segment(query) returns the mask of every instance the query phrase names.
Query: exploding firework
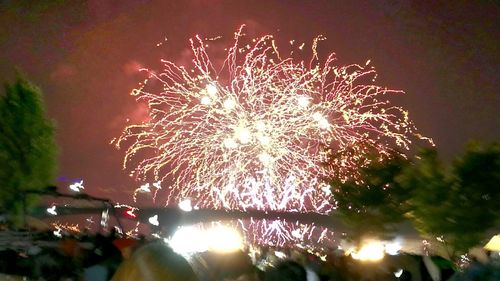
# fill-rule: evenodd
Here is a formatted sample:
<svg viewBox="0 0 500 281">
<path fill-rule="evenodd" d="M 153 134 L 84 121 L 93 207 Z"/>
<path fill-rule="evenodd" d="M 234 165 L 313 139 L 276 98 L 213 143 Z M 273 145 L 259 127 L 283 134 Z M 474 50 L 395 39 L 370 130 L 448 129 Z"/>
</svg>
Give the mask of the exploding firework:
<svg viewBox="0 0 500 281">
<path fill-rule="evenodd" d="M 295 222 L 282 220 L 252 220 L 246 221 L 239 221 L 240 226 L 247 235 L 246 238 L 249 244 L 253 244 L 260 245 L 265 244 L 278 247 L 304 245 L 315 247 L 329 245 L 335 245 L 337 242 L 335 233 L 329 228 L 322 226 L 318 226 L 313 223 L 302 223 L 298 221 Z"/>
<path fill-rule="evenodd" d="M 220 67 L 216 67 L 209 58 L 206 42 L 197 36 L 190 40 L 193 54 L 191 69 L 163 59 L 164 68 L 161 73 L 144 69 L 149 77 L 132 93 L 138 100 L 147 104 L 150 118 L 147 122 L 128 126 L 116 141 L 116 146 L 127 146 L 124 167 L 131 170 L 131 176 L 142 179 L 152 176 L 154 180 L 169 184 L 170 196 L 167 203 L 173 203 L 185 198 L 191 198 L 201 207 L 221 208 L 328 212 L 332 210 L 330 187 L 320 180 L 332 171 L 325 164 L 329 149 L 342 150 L 368 139 L 376 142 L 378 149 L 407 148 L 415 131 L 406 111 L 389 103 L 385 95 L 401 92 L 374 85 L 375 71 L 369 64 L 338 66 L 332 53 L 323 63 L 319 62 L 316 49 L 319 38 L 314 40 L 312 46 L 313 59 L 307 62 L 281 56 L 272 36 L 268 35 L 243 44 L 244 37 L 241 28 L 235 33 L 235 43 L 227 51 L 227 56 Z M 337 160 L 338 165 L 352 166 L 355 162 L 352 156 Z"/>
</svg>

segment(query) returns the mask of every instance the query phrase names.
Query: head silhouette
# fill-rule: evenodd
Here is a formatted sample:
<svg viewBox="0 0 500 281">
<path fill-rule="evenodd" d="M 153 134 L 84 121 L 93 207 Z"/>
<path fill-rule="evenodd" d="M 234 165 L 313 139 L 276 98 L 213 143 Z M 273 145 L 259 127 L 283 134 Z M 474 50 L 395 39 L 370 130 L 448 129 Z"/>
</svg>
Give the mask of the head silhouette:
<svg viewBox="0 0 500 281">
<path fill-rule="evenodd" d="M 155 242 L 142 247 L 135 252 L 129 260 L 124 261 L 115 274 L 112 279 L 112 281 L 134 281 L 138 280 L 147 281 L 175 281 L 179 280 L 192 281 L 196 281 L 197 279 L 189 263 L 182 257 L 174 252 L 164 244 L 160 242 Z"/>
</svg>

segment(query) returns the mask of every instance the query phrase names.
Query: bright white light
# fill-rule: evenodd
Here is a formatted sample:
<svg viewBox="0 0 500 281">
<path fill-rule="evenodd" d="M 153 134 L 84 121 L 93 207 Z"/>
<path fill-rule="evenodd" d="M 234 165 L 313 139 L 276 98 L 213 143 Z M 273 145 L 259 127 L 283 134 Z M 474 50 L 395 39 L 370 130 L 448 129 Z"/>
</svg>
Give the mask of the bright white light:
<svg viewBox="0 0 500 281">
<path fill-rule="evenodd" d="M 403 271 L 403 269 L 398 269 L 398 270 L 394 272 L 395 277 L 398 278 L 402 275 Z"/>
<path fill-rule="evenodd" d="M 323 118 L 318 121 L 318 126 L 322 129 L 327 129 L 330 125 L 328 121 L 329 120 L 327 120 Z"/>
<path fill-rule="evenodd" d="M 229 110 L 233 109 L 235 107 L 236 103 L 233 99 L 229 98 L 224 101 L 224 108 L 228 109 Z"/>
<path fill-rule="evenodd" d="M 152 184 L 156 189 L 161 189 L 161 181 L 158 181 Z"/>
<path fill-rule="evenodd" d="M 272 158 L 268 153 L 264 152 L 260 154 L 259 153 L 258 157 L 261 163 L 265 165 L 266 166 L 270 164 L 272 160 Z"/>
<path fill-rule="evenodd" d="M 234 229 L 220 225 L 211 228 L 205 229 L 195 226 L 184 226 L 179 228 L 174 234 L 171 239 L 166 241 L 172 248 L 176 252 L 182 255 L 189 255 L 198 252 L 203 252 L 208 250 L 218 252 L 232 252 L 237 250 L 243 248 L 243 242 L 240 233 Z"/>
<path fill-rule="evenodd" d="M 313 120 L 317 122 L 319 127 L 323 129 L 327 129 L 330 125 L 328 121 L 321 113 L 317 112 L 315 112 L 312 116 Z"/>
<path fill-rule="evenodd" d="M 148 220 L 150 224 L 157 226 L 159 226 L 158 215 L 153 215 L 155 216 L 150 217 Z"/>
<path fill-rule="evenodd" d="M 207 93 L 211 96 L 216 96 L 214 95 L 218 92 L 217 87 L 212 84 L 208 84 L 210 85 L 207 85 L 206 89 Z"/>
<path fill-rule="evenodd" d="M 146 193 L 147 193 L 151 192 L 150 188 L 150 184 L 148 183 L 141 185 L 140 188 L 137 189 L 137 192 Z"/>
<path fill-rule="evenodd" d="M 107 225 L 107 224 L 109 217 L 109 209 L 106 209 L 102 211 L 101 215 L 101 219 L 100 224 L 102 227 L 106 227 Z"/>
<path fill-rule="evenodd" d="M 258 131 L 263 131 L 267 128 L 266 127 L 265 123 L 261 120 L 260 120 L 256 122 L 255 127 Z"/>
<path fill-rule="evenodd" d="M 274 255 L 279 258 L 284 259 L 287 257 L 286 254 L 280 251 L 276 251 L 275 250 Z"/>
<path fill-rule="evenodd" d="M 231 149 L 237 148 L 238 145 L 237 145 L 236 141 L 232 138 L 227 138 L 229 139 L 225 139 L 224 142 L 223 141 L 225 147 Z"/>
<path fill-rule="evenodd" d="M 189 212 L 193 210 L 192 205 L 192 203 L 190 199 L 186 199 L 182 201 L 178 204 L 178 205 L 181 210 L 187 212 Z"/>
<path fill-rule="evenodd" d="M 126 211 L 126 213 L 129 217 L 134 218 L 138 217 L 137 216 L 134 212 L 134 209 L 130 209 Z"/>
<path fill-rule="evenodd" d="M 198 227 L 190 226 L 184 226 L 177 229 L 177 230 L 172 237 L 168 242 L 170 246 L 176 252 L 182 255 L 187 255 L 198 252 L 203 252 L 208 250 L 207 236 Z"/>
<path fill-rule="evenodd" d="M 203 96 L 201 99 L 201 104 L 206 105 L 210 105 L 212 101 L 210 97 L 206 96 Z"/>
<path fill-rule="evenodd" d="M 260 138 L 259 136 L 259 140 L 262 145 L 265 146 L 269 145 L 270 141 L 269 137 L 265 136 L 261 136 Z"/>
<path fill-rule="evenodd" d="M 56 216 L 54 215 L 58 215 L 58 214 L 56 210 L 56 206 L 51 206 L 53 207 L 47 208 L 47 212 L 50 214 Z"/>
<path fill-rule="evenodd" d="M 402 244 L 397 241 L 392 241 L 394 242 L 387 243 L 385 246 L 385 252 L 390 255 L 397 255 L 402 248 Z"/>
<path fill-rule="evenodd" d="M 318 123 L 321 119 L 325 119 L 324 118 L 321 114 L 322 113 L 316 112 L 312 115 L 313 120 L 317 121 Z"/>
<path fill-rule="evenodd" d="M 213 228 L 209 229 L 207 234 L 209 245 L 209 249 L 216 252 L 233 252 L 243 248 L 243 243 L 242 238 L 239 232 L 232 228 L 221 225 Z"/>
<path fill-rule="evenodd" d="M 357 260 L 368 261 L 377 261 L 381 260 L 384 256 L 384 246 L 382 243 L 378 242 L 370 242 L 364 245 L 363 245 L 359 251 L 351 253 L 353 258 Z"/>
<path fill-rule="evenodd" d="M 61 229 L 56 229 L 58 230 L 53 231 L 53 234 L 57 237 L 61 238 L 62 236 Z"/>
<path fill-rule="evenodd" d="M 310 102 L 309 97 L 303 96 L 299 96 L 298 98 L 298 102 L 299 106 L 303 107 L 307 107 L 308 106 Z"/>
<path fill-rule="evenodd" d="M 331 186 L 327 184 L 323 184 L 321 187 L 321 189 L 326 195 L 330 195 L 331 193 Z"/>
<path fill-rule="evenodd" d="M 246 144 L 250 142 L 251 138 L 251 134 L 249 130 L 246 128 L 242 127 L 238 127 L 235 131 L 236 136 L 238 139 L 242 144 Z"/>
<path fill-rule="evenodd" d="M 83 180 L 82 180 L 78 182 L 75 182 L 69 185 L 69 189 L 76 192 L 79 192 L 84 189 L 83 182 Z"/>
</svg>

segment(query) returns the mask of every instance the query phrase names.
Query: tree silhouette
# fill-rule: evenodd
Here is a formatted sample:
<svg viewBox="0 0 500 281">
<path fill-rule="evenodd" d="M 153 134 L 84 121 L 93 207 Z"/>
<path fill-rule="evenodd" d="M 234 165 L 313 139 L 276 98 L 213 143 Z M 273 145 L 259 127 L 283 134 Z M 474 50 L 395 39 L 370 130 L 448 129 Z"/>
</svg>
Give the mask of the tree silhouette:
<svg viewBox="0 0 500 281">
<path fill-rule="evenodd" d="M 6 84 L 4 95 L 0 97 L 0 209 L 10 214 L 15 222 L 19 223 L 23 206 L 31 206 L 36 200 L 36 196 L 29 195 L 31 191 L 43 190 L 47 186 L 53 184 L 55 179 L 57 166 L 57 148 L 54 136 L 54 124 L 47 118 L 40 90 L 19 74 L 14 84 Z"/>
<path fill-rule="evenodd" d="M 330 163 L 334 171 L 333 176 L 327 180 L 332 187 L 332 192 L 337 210 L 336 214 L 353 229 L 352 238 L 357 239 L 368 234 L 382 236 L 393 230 L 393 226 L 405 220 L 405 215 L 408 211 L 407 202 L 411 193 L 397 181 L 397 177 L 410 162 L 398 153 L 383 150 L 370 140 L 357 144 L 346 150 L 331 155 Z M 356 166 L 347 166 L 335 163 L 336 159 L 342 159 L 346 156 L 359 155 L 359 151 L 363 156 L 356 159 Z M 340 153 L 344 157 L 338 157 Z"/>
<path fill-rule="evenodd" d="M 489 237 L 487 231 L 500 223 L 500 191 L 499 187 L 500 179 L 500 145 L 496 144 L 484 145 L 472 142 L 468 144 L 464 153 L 453 161 L 451 165 L 442 165 L 435 150 L 425 150 L 421 152 L 413 165 L 404 171 L 399 181 L 413 191 L 409 202 L 411 209 L 409 216 L 422 234 L 432 237 L 436 237 L 446 245 L 451 257 L 466 252 L 469 248 L 477 245 Z"/>
<path fill-rule="evenodd" d="M 451 164 L 445 165 L 439 160 L 437 151 L 433 149 L 423 149 L 411 162 L 397 153 L 382 151 L 373 143 L 367 142 L 352 146 L 351 150 L 362 150 L 364 157 L 358 158 L 358 167 L 345 167 L 334 162 L 343 158 L 333 154 L 329 164 L 337 168 L 332 178 L 327 179 L 332 188 L 333 199 L 338 207 L 336 214 L 354 229 L 353 238 L 356 239 L 365 234 L 372 234 L 382 236 L 391 230 L 390 226 L 408 219 L 424 237 L 432 239 L 435 245 L 442 245 L 452 259 L 481 243 L 488 238 L 488 231 L 500 225 L 500 145 L 495 143 L 487 145 L 473 142 L 468 144 L 463 154 L 455 159 Z M 338 153 L 357 155 L 347 150 Z"/>
</svg>

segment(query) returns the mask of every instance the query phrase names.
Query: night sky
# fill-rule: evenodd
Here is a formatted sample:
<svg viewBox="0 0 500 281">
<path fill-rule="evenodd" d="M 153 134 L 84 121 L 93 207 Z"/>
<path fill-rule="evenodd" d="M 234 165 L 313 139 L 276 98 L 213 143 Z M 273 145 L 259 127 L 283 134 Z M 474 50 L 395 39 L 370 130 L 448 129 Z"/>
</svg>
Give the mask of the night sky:
<svg viewBox="0 0 500 281">
<path fill-rule="evenodd" d="M 500 6 L 493 1 L 400 1 L 378 0 L 354 1 L 234 1 L 201 0 L 183 1 L 111 1 L 101 0 L 79 1 L 0 1 L 0 76 L 2 81 L 13 81 L 16 66 L 43 90 L 49 113 L 57 125 L 57 140 L 61 147 L 59 185 L 65 185 L 64 180 L 83 179 L 90 194 L 108 197 L 121 202 L 130 202 L 130 192 L 140 185 L 127 176 L 129 172 L 121 170 L 124 151 L 118 151 L 109 142 L 119 135 L 129 117 L 133 121 L 145 120 L 147 112 L 128 94 L 144 77 L 136 70 L 142 66 L 157 68 L 161 58 L 184 63 L 189 60 L 188 39 L 197 34 L 206 37 L 223 36 L 216 44 L 225 46 L 231 42 L 234 31 L 242 24 L 247 24 L 246 34 L 254 37 L 271 34 L 283 42 L 294 40 L 311 44 L 313 38 L 321 34 L 328 38 L 319 45 L 320 56 L 335 51 L 341 64 L 362 63 L 370 59 L 378 74 L 377 84 L 405 91 L 405 95 L 394 98 L 394 102 L 406 108 L 422 134 L 433 138 L 441 154 L 447 159 L 460 152 L 467 140 L 496 141 L 500 140 L 500 99 L 498 92 L 500 57 L 499 43 L 500 33 Z M 222 59 L 221 54 L 214 51 L 214 59 Z"/>
</svg>

